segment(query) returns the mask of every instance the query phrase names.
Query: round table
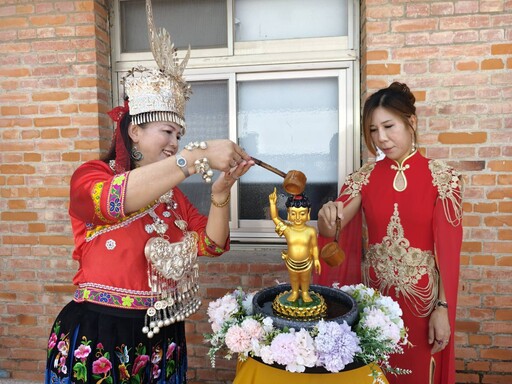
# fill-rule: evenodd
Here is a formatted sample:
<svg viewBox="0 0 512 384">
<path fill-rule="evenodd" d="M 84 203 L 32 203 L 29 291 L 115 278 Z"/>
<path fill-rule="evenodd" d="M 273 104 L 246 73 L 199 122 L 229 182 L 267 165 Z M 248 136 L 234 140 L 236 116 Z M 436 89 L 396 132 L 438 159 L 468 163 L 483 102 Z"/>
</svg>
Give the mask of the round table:
<svg viewBox="0 0 512 384">
<path fill-rule="evenodd" d="M 265 364 L 249 357 L 246 361 L 242 362 L 239 361 L 237 365 L 236 374 L 233 384 L 282 384 L 286 383 L 301 384 L 312 384 L 316 383 L 327 384 L 351 384 L 355 383 L 360 384 L 372 384 L 373 380 L 371 373 L 371 365 L 366 365 L 350 370 L 337 373 L 294 373 Z M 381 369 L 376 364 L 372 364 L 374 370 L 382 373 Z M 381 383 L 388 383 L 383 373 L 381 376 Z"/>
</svg>

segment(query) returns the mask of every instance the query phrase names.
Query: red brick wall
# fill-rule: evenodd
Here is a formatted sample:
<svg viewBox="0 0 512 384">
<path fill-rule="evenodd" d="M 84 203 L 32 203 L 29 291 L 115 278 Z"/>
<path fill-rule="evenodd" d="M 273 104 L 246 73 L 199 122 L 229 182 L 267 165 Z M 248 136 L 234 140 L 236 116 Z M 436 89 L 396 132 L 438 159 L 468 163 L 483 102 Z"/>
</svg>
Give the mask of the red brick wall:
<svg viewBox="0 0 512 384">
<path fill-rule="evenodd" d="M 79 163 L 97 156 L 103 136 L 110 138 L 106 111 L 110 100 L 109 59 L 110 54 L 107 1 L 33 1 L 7 0 L 0 3 L 0 258 L 0 369 L 10 372 L 13 377 L 41 382 L 45 356 L 45 345 L 52 319 L 65 302 L 69 301 L 70 283 L 75 266 L 70 257 L 73 243 L 67 214 L 69 181 L 70 175 Z"/>
<path fill-rule="evenodd" d="M 512 381 L 512 296 L 509 282 L 511 274 L 512 174 L 512 1 L 441 1 L 367 0 L 361 3 L 362 50 L 361 90 L 364 95 L 397 80 L 407 82 L 417 95 L 420 127 L 420 143 L 428 156 L 447 160 L 465 172 L 466 181 L 464 212 L 465 239 L 463 248 L 456 343 L 458 377 L 459 383 L 508 383 Z M 97 156 L 98 149 L 106 147 L 110 136 L 110 124 L 106 115 L 110 100 L 108 18 L 108 1 L 38 1 L 4 0 L 0 5 L 0 369 L 6 370 L 15 378 L 41 382 L 45 358 L 46 341 L 54 316 L 69 299 L 73 288 L 70 283 L 76 267 L 70 256 L 72 240 L 67 210 L 69 176 L 81 162 Z M 209 330 L 205 317 L 207 301 L 241 285 L 249 289 L 257 289 L 287 278 L 277 249 L 232 252 L 217 260 L 202 260 L 202 291 L 205 304 L 187 325 L 192 383 L 231 382 L 235 363 L 217 359 L 217 370 L 210 369 L 202 334 Z"/>
</svg>

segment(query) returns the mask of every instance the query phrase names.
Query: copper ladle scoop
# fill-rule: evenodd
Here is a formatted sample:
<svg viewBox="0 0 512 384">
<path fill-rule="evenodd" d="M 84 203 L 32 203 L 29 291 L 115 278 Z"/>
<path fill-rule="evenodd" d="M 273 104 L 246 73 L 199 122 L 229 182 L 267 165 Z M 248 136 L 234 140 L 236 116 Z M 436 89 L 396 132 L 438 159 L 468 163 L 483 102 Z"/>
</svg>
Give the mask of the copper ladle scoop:
<svg viewBox="0 0 512 384">
<path fill-rule="evenodd" d="M 304 191 L 307 179 L 304 173 L 300 171 L 296 170 L 292 170 L 286 173 L 258 159 L 251 157 L 254 162 L 258 165 L 284 178 L 283 186 L 287 193 L 294 195 L 300 194 Z"/>
</svg>

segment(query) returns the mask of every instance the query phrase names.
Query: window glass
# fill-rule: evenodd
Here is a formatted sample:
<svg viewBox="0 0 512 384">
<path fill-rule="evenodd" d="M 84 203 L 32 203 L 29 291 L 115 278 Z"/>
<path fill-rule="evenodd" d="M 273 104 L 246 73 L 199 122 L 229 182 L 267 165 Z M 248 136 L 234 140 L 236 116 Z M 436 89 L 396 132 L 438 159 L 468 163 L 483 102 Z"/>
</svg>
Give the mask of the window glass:
<svg viewBox="0 0 512 384">
<path fill-rule="evenodd" d="M 235 0 L 235 41 L 252 41 L 286 39 L 322 37 L 346 36 L 348 28 L 347 5 L 347 0 Z"/>
<path fill-rule="evenodd" d="M 291 170 L 299 170 L 307 176 L 306 194 L 312 202 L 312 220 L 316 220 L 318 210 L 324 202 L 337 194 L 338 156 L 338 129 L 339 125 L 338 98 L 338 79 L 334 77 L 324 78 L 290 79 L 238 82 L 238 109 L 237 118 L 238 134 L 240 145 L 251 155 L 286 173 Z M 240 202 L 239 207 L 241 220 L 255 220 L 268 219 L 268 196 L 275 186 L 282 195 L 278 206 L 282 217 L 286 217 L 284 205 L 287 196 L 282 187 L 283 178 L 261 167 L 255 167 L 240 179 Z"/>
<path fill-rule="evenodd" d="M 170 34 L 175 46 L 179 49 L 187 49 L 189 45 L 194 49 L 227 47 L 227 10 L 226 0 L 196 0 L 192 1 L 182 0 L 152 0 L 154 20 L 157 28 L 165 28 Z M 120 2 L 121 20 L 121 53 L 150 52 L 148 38 L 145 5 L 145 0 L 129 0 Z"/>
<path fill-rule="evenodd" d="M 187 128 L 185 136 L 181 139 L 180 148 L 192 141 L 205 141 L 222 138 L 225 139 L 229 136 L 228 130 L 229 124 L 228 117 L 228 85 L 226 80 L 195 82 L 191 83 L 193 93 L 187 104 L 186 111 L 186 118 Z M 205 183 L 199 175 L 195 175 L 186 179 L 179 187 L 199 210 L 202 214 L 208 214 L 210 205 L 210 197 L 211 185 Z M 218 177 L 218 171 L 215 171 L 215 177 Z"/>
</svg>

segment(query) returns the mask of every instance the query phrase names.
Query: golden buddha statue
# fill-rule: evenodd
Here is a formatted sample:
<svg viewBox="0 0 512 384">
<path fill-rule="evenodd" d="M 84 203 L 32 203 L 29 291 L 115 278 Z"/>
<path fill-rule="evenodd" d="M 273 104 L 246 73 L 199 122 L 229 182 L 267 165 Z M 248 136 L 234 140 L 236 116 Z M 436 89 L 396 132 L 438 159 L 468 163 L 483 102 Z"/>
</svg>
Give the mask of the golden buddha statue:
<svg viewBox="0 0 512 384">
<path fill-rule="evenodd" d="M 317 233 L 315 228 L 306 224 L 310 219 L 311 204 L 308 199 L 304 194 L 294 195 L 289 196 L 286 203 L 288 217 L 287 218 L 288 222 L 283 221 L 278 215 L 277 204 L 277 196 L 276 187 L 269 197 L 271 218 L 276 226 L 275 230 L 278 235 L 286 237 L 287 245 L 287 250 L 283 251 L 281 255 L 286 265 L 289 272 L 291 291 L 286 300 L 291 303 L 295 302 L 300 297 L 304 303 L 310 303 L 313 301 L 309 292 L 312 268 L 314 265 L 316 273 L 321 274 L 321 266 L 319 260 L 319 254 L 317 242 Z"/>
</svg>

